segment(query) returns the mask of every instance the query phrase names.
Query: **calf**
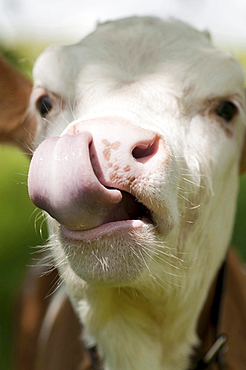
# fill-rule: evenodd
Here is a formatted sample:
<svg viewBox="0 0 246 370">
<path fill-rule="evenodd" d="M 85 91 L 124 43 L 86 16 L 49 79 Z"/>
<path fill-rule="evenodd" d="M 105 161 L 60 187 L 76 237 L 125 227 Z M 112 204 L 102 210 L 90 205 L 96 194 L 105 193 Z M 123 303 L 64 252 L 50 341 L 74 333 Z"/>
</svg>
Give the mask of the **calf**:
<svg viewBox="0 0 246 370">
<path fill-rule="evenodd" d="M 47 212 L 50 237 L 48 246 L 73 305 L 84 327 L 84 339 L 89 347 L 96 346 L 106 370 L 206 369 L 216 357 L 220 369 L 223 365 L 220 349 L 227 339 L 222 336 L 216 339 L 216 330 L 219 326 L 220 301 L 222 297 L 223 265 L 232 233 L 238 188 L 239 169 L 246 166 L 242 156 L 245 133 L 245 105 L 243 72 L 235 58 L 213 47 L 207 33 L 201 33 L 178 21 L 166 21 L 148 17 L 140 18 L 135 17 L 101 24 L 94 32 L 75 45 L 51 47 L 40 56 L 34 68 L 34 87 L 31 98 L 31 108 L 39 121 L 35 143 L 36 149 L 31 163 L 28 183 L 30 196 L 35 205 Z M 241 351 L 239 356 L 232 355 L 228 361 L 229 369 L 244 369 L 246 355 Z M 230 270 L 239 275 L 239 283 L 244 277 L 234 256 L 230 260 Z M 234 320 L 244 326 L 245 312 L 236 310 Z M 245 329 L 237 346 L 242 349 L 245 343 Z M 245 307 L 245 292 L 235 296 Z M 204 357 L 205 352 L 214 344 L 212 350 Z M 233 314 L 228 307 L 227 317 Z"/>
<path fill-rule="evenodd" d="M 0 143 L 10 143 L 21 147 L 26 154 L 31 154 L 31 148 L 36 129 L 36 120 L 29 114 L 27 109 L 32 88 L 30 81 L 7 63 L 1 56 L 0 59 Z"/>
</svg>

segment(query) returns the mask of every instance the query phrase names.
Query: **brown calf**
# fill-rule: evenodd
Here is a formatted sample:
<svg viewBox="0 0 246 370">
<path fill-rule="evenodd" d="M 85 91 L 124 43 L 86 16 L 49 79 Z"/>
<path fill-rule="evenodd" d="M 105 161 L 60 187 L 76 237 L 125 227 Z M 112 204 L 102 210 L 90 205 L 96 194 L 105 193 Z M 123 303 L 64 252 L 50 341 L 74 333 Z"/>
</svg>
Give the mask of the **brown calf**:
<svg viewBox="0 0 246 370">
<path fill-rule="evenodd" d="M 29 153 L 35 132 L 35 122 L 27 111 L 30 96 L 32 89 L 32 85 L 28 79 L 17 71 L 11 66 L 0 56 L 0 143 L 11 143 L 20 147 L 26 152 Z"/>
</svg>

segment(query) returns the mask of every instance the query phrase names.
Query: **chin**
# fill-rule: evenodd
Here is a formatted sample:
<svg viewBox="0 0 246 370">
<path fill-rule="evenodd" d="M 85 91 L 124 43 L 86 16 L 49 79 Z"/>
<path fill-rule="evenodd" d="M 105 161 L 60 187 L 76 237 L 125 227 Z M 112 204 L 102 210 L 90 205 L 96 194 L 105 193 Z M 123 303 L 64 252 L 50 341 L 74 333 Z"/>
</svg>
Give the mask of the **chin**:
<svg viewBox="0 0 246 370">
<path fill-rule="evenodd" d="M 83 231 L 72 231 L 60 225 L 59 232 L 60 247 L 65 255 L 72 271 L 81 279 L 90 284 L 114 286 L 124 286 L 134 284 L 134 281 L 138 280 L 147 267 L 147 261 L 154 252 L 153 247 L 157 238 L 155 228 L 152 224 L 138 220 L 126 220 L 128 221 L 114 222 L 89 230 Z"/>
</svg>

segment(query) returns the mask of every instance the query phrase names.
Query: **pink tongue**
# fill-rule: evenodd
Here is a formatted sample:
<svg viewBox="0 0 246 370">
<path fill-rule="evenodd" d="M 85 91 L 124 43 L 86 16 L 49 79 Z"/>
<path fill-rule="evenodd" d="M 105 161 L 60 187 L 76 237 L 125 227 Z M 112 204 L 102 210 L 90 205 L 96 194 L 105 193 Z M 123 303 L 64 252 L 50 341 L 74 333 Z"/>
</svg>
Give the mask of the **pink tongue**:
<svg viewBox="0 0 246 370">
<path fill-rule="evenodd" d="M 138 213 L 139 206 L 134 197 L 127 193 L 122 194 L 120 190 L 114 189 L 109 189 L 100 183 L 94 172 L 90 159 L 89 147 L 92 142 L 91 133 L 85 132 L 77 135 L 66 135 L 59 137 L 50 138 L 41 143 L 35 152 L 31 162 L 29 173 L 28 184 L 30 198 L 36 206 L 46 211 L 61 224 L 73 230 L 87 230 L 101 225 L 107 222 L 119 220 L 126 220 Z"/>
</svg>

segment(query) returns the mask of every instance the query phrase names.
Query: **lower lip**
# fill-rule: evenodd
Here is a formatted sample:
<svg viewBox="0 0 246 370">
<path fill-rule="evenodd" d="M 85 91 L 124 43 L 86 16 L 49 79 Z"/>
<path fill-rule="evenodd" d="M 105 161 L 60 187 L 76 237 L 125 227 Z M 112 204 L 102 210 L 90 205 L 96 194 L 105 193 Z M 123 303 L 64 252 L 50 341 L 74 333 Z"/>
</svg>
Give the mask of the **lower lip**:
<svg viewBox="0 0 246 370">
<path fill-rule="evenodd" d="M 90 241 L 98 239 L 115 233 L 138 230 L 139 229 L 146 225 L 143 221 L 139 220 L 128 220 L 126 221 L 121 221 L 113 222 L 101 225 L 95 228 L 87 230 L 71 230 L 62 225 L 61 226 L 60 231 L 62 239 L 65 241 L 73 242 L 74 243 L 84 241 Z"/>
</svg>

